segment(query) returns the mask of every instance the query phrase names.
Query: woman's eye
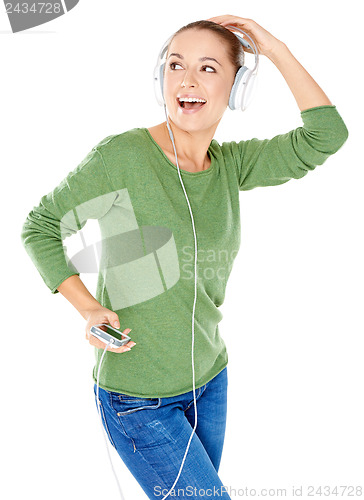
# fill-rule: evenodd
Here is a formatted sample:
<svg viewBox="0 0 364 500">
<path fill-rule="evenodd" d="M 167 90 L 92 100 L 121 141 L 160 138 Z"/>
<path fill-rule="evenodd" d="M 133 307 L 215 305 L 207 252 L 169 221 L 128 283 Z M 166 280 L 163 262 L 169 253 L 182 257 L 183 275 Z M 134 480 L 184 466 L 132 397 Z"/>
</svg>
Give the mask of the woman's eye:
<svg viewBox="0 0 364 500">
<path fill-rule="evenodd" d="M 173 69 L 175 69 L 176 64 L 177 66 L 181 66 L 179 63 L 173 62 L 170 64 L 170 68 Z"/>
<path fill-rule="evenodd" d="M 205 68 L 208 68 L 212 70 L 212 72 L 215 72 L 215 69 L 214 68 L 210 66 L 205 65 L 201 68 L 207 69 Z M 211 72 L 211 71 L 207 71 L 210 72 Z"/>
</svg>

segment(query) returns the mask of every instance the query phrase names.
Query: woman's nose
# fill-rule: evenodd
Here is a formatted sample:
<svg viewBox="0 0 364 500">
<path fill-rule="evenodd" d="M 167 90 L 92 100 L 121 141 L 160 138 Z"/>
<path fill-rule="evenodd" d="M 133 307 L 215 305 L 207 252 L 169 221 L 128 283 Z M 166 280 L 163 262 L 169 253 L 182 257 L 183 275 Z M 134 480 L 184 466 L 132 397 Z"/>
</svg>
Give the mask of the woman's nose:
<svg viewBox="0 0 364 500">
<path fill-rule="evenodd" d="M 181 84 L 182 87 L 191 87 L 191 86 L 195 87 L 197 84 L 197 80 L 193 74 L 191 73 L 193 72 L 186 72 L 183 80 Z"/>
</svg>

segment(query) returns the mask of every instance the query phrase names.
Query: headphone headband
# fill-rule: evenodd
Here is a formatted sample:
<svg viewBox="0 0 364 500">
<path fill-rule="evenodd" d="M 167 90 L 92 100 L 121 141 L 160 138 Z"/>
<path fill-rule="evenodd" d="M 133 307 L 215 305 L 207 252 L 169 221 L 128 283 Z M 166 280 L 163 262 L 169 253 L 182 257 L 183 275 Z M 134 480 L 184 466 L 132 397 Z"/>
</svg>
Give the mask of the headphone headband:
<svg viewBox="0 0 364 500">
<path fill-rule="evenodd" d="M 238 31 L 244 34 L 250 41 L 252 45 L 235 33 L 234 34 L 239 40 L 243 47 L 251 49 L 254 53 L 255 57 L 255 64 L 252 70 L 245 66 L 245 57 L 242 65 L 237 72 L 235 78 L 230 94 L 229 101 L 229 108 L 233 110 L 239 109 L 243 112 L 251 101 L 252 96 L 258 70 L 259 58 L 259 54 L 255 42 L 246 32 L 235 26 L 227 25 L 231 30 Z M 171 35 L 163 45 L 158 57 L 153 76 L 154 82 L 154 90 L 158 104 L 162 106 L 165 105 L 163 90 L 164 78 L 165 56 L 169 45 L 174 35 Z M 243 55 L 245 56 L 244 50 Z"/>
</svg>

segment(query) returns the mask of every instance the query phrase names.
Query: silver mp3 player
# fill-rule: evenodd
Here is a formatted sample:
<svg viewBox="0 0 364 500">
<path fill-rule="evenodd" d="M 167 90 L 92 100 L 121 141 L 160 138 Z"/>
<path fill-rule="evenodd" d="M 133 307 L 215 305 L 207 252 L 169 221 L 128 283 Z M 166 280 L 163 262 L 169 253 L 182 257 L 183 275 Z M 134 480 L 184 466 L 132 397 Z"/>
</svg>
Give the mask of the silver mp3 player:
<svg viewBox="0 0 364 500">
<path fill-rule="evenodd" d="M 111 340 L 112 342 L 110 346 L 117 348 L 123 346 L 132 338 L 107 324 L 99 324 L 91 326 L 90 333 L 106 344 L 108 344 Z"/>
</svg>

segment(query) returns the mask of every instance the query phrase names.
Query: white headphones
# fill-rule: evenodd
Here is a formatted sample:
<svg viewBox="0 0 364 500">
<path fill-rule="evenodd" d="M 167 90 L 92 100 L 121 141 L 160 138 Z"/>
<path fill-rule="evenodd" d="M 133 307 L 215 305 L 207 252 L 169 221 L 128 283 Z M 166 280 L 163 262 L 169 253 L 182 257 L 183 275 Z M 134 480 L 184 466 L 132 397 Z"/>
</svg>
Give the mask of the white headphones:
<svg viewBox="0 0 364 500">
<path fill-rule="evenodd" d="M 255 56 L 255 64 L 252 70 L 244 66 L 245 60 L 243 58 L 243 66 L 240 67 L 236 74 L 233 86 L 230 93 L 229 104 L 229 108 L 232 110 L 239 110 L 244 111 L 252 100 L 253 91 L 255 87 L 259 60 L 259 53 L 255 44 L 251 37 L 245 32 L 239 28 L 228 25 L 226 27 L 232 30 L 241 32 L 252 42 L 252 46 L 241 37 L 234 33 L 243 46 L 252 50 Z M 174 35 L 172 35 L 164 44 L 159 54 L 154 71 L 154 90 L 158 104 L 162 106 L 165 104 L 163 90 L 164 79 L 163 75 L 165 64 L 165 58 L 169 44 Z"/>
</svg>

